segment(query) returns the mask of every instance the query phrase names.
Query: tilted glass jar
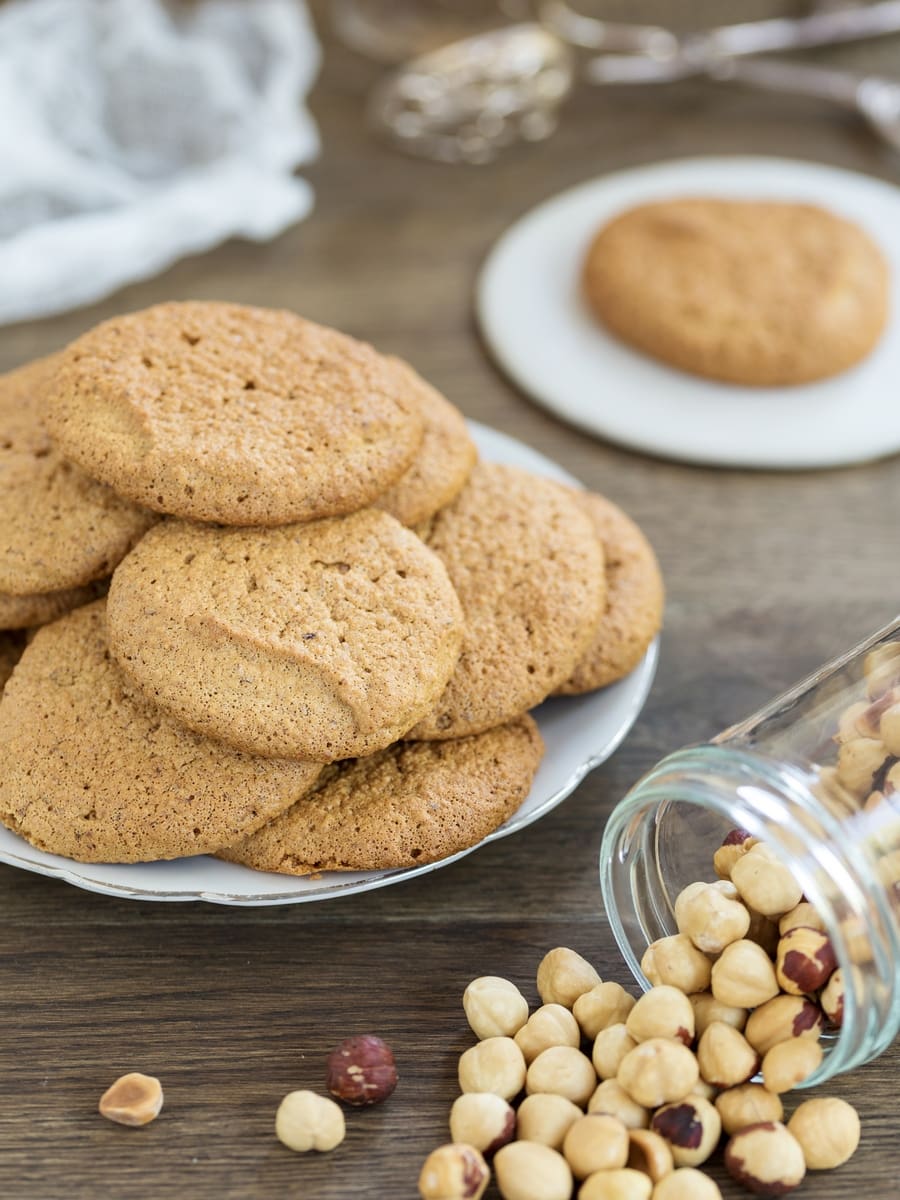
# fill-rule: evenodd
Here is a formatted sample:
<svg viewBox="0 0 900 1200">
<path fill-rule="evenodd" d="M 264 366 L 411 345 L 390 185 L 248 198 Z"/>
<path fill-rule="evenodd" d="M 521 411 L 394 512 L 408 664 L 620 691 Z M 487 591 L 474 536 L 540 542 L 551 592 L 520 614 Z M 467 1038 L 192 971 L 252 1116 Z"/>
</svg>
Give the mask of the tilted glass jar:
<svg viewBox="0 0 900 1200">
<path fill-rule="evenodd" d="M 677 931 L 673 905 L 680 891 L 695 880 L 714 880 L 713 855 L 729 832 L 738 828 L 765 842 L 792 873 L 825 924 L 843 975 L 843 1020 L 824 1037 L 824 1062 L 803 1086 L 811 1086 L 876 1057 L 900 1031 L 900 617 L 865 642 L 824 667 L 744 721 L 726 730 L 710 743 L 681 750 L 665 758 L 636 785 L 613 812 L 604 835 L 600 860 L 601 883 L 607 914 L 620 947 L 634 975 L 647 987 L 639 963 L 648 943 Z"/>
</svg>

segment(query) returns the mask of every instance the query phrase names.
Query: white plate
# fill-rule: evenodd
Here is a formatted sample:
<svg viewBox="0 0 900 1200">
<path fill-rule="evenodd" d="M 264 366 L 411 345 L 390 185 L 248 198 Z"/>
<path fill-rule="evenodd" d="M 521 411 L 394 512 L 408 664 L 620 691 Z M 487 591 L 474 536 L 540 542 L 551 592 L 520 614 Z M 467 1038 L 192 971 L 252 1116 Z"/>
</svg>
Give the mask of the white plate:
<svg viewBox="0 0 900 1200">
<path fill-rule="evenodd" d="M 756 468 L 812 468 L 833 466 L 890 455 L 900 449 L 900 405 L 897 401 L 897 381 L 900 377 L 900 189 L 878 180 L 833 167 L 776 158 L 724 157 L 672 161 L 616 173 L 584 184 L 543 203 L 507 231 L 492 250 L 480 278 L 477 301 L 482 332 L 501 367 L 541 405 L 587 431 L 638 450 L 690 462 Z M 813 201 L 857 222 L 877 241 L 889 262 L 893 279 L 892 314 L 879 346 L 857 367 L 827 380 L 795 387 L 748 388 L 705 380 L 657 363 L 612 338 L 597 324 L 579 293 L 582 261 L 595 231 L 618 212 L 641 202 L 687 195 Z"/>
<path fill-rule="evenodd" d="M 223 904 L 252 906 L 320 900 L 385 886 L 435 870 L 459 858 L 476 847 L 434 863 L 410 869 L 383 871 L 327 873 L 315 878 L 301 878 L 256 871 L 207 856 L 135 865 L 82 864 L 38 850 L 0 825 L 0 861 L 38 873 L 57 877 L 87 890 L 133 899 L 171 901 L 202 900 Z M 624 738 L 644 704 L 655 672 L 658 647 L 655 642 L 632 675 L 601 691 L 581 697 L 551 699 L 534 712 L 547 750 L 530 793 L 517 812 L 480 844 L 511 834 L 543 816 L 569 795 L 588 772 L 608 758 Z M 516 465 L 573 485 L 576 480 L 556 464 L 514 439 L 474 422 L 470 427 L 483 459 Z"/>
</svg>

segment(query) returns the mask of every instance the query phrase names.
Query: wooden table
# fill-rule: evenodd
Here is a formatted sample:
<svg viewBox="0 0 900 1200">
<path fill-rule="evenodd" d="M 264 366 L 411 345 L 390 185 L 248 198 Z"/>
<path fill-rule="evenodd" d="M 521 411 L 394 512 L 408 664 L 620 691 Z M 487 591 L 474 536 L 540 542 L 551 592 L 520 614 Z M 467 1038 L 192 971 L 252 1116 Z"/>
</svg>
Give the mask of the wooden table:
<svg viewBox="0 0 900 1200">
<path fill-rule="evenodd" d="M 543 450 L 634 514 L 652 538 L 664 567 L 669 595 L 660 671 L 650 700 L 624 747 L 562 806 L 531 829 L 403 886 L 323 904 L 256 909 L 117 901 L 3 866 L 0 870 L 2 989 L 0 1120 L 0 1195 L 12 1198 L 214 1198 L 413 1196 L 420 1162 L 447 1134 L 457 1057 L 470 1040 L 459 1001 L 466 982 L 482 972 L 509 976 L 534 1000 L 534 967 L 547 948 L 566 943 L 593 959 L 604 976 L 627 981 L 599 901 L 597 853 L 606 814 L 639 775 L 664 753 L 712 734 L 896 613 L 898 592 L 897 524 L 900 460 L 809 474 L 759 474 L 699 469 L 651 460 L 584 437 L 530 405 L 490 365 L 472 323 L 472 289 L 478 266 L 497 235 L 524 210 L 564 188 L 617 167 L 688 154 L 746 152 L 800 156 L 894 178 L 895 167 L 858 122 L 820 106 L 688 83 L 662 91 L 578 92 L 551 142 L 515 149 L 490 169 L 461 169 L 406 159 L 375 141 L 361 124 L 361 99 L 378 70 L 331 42 L 313 104 L 323 134 L 323 157 L 309 172 L 318 198 L 314 216 L 266 247 L 234 242 L 85 311 L 0 332 L 0 367 L 5 369 L 57 347 L 103 317 L 167 298 L 206 297 L 287 306 L 407 357 L 466 412 Z M 402 1081 L 388 1105 L 349 1116 L 347 1141 L 334 1155 L 294 1157 L 273 1138 L 274 1108 L 289 1089 L 323 1086 L 323 1056 L 343 1036 L 377 1031 L 395 1047 Z M 896 1049 L 831 1089 L 859 1106 L 864 1128 L 863 1149 L 840 1173 L 816 1176 L 801 1194 L 823 1200 L 863 1193 L 876 1200 L 900 1196 L 900 1123 L 896 1100 L 900 1052 Z M 96 1100 L 112 1079 L 130 1068 L 160 1075 L 167 1099 L 158 1122 L 135 1133 L 98 1118 Z M 831 56 L 871 62 L 883 47 Z"/>
</svg>

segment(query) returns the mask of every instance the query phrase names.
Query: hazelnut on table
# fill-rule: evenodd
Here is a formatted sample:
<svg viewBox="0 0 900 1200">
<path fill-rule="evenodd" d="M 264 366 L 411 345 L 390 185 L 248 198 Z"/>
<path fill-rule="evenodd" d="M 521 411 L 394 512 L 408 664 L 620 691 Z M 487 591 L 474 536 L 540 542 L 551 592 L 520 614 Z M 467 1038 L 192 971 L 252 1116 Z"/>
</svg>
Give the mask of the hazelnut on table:
<svg viewBox="0 0 900 1200">
<path fill-rule="evenodd" d="M 308 1090 L 299 1090 L 285 1095 L 276 1113 L 275 1129 L 277 1138 L 291 1150 L 302 1153 L 312 1150 L 326 1152 L 332 1150 L 345 1139 L 345 1124 L 343 1110 L 332 1100 Z"/>
<path fill-rule="evenodd" d="M 582 1109 L 564 1096 L 551 1093 L 534 1093 L 524 1098 L 517 1111 L 517 1136 L 524 1141 L 541 1143 L 555 1149 L 561 1149 L 565 1136 L 572 1124 L 583 1116 Z"/>
<path fill-rule="evenodd" d="M 605 1113 L 616 1117 L 629 1129 L 644 1129 L 649 1126 L 650 1116 L 649 1110 L 632 1099 L 616 1079 L 609 1079 L 600 1083 L 588 1101 L 588 1113 Z"/>
<path fill-rule="evenodd" d="M 664 1106 L 657 1111 L 651 1120 L 651 1130 L 664 1138 L 671 1147 L 672 1156 L 676 1166 L 697 1166 L 706 1161 L 717 1147 L 721 1133 L 721 1118 L 716 1108 L 707 1100 L 696 1095 L 690 1095 L 682 1101 Z"/>
<path fill-rule="evenodd" d="M 578 1200 L 650 1200 L 653 1188 L 653 1184 L 649 1177 L 641 1172 L 630 1168 L 597 1171 L 585 1180 L 578 1192 Z"/>
<path fill-rule="evenodd" d="M 521 1090 L 525 1082 L 526 1066 L 522 1051 L 513 1039 L 506 1037 L 493 1037 L 482 1040 L 461 1055 L 458 1067 L 459 1088 L 463 1093 L 476 1092 L 491 1092 L 509 1101 Z"/>
<path fill-rule="evenodd" d="M 779 995 L 757 1008 L 751 1013 L 744 1030 L 744 1036 L 750 1044 L 760 1055 L 764 1055 L 776 1044 L 797 1037 L 805 1037 L 817 1040 L 824 1027 L 823 1013 L 817 1005 L 804 996 Z"/>
<path fill-rule="evenodd" d="M 775 965 L 777 982 L 785 993 L 798 996 L 814 993 L 823 987 L 837 966 L 837 959 L 828 934 L 820 930 L 798 925 L 779 939 Z"/>
<path fill-rule="evenodd" d="M 806 1081 L 821 1064 L 823 1057 L 822 1047 L 818 1042 L 805 1038 L 796 1038 L 789 1041 L 779 1043 L 770 1049 L 763 1058 L 761 1068 L 764 1088 L 770 1092 L 783 1093 L 789 1091 Z"/>
<path fill-rule="evenodd" d="M 802 900 L 802 890 L 790 871 L 765 843 L 756 843 L 734 865 L 731 871 L 731 880 L 737 888 L 742 899 L 749 908 L 766 917 L 779 917 L 795 907 Z"/>
<path fill-rule="evenodd" d="M 612 981 L 605 981 L 579 996 L 573 1007 L 573 1014 L 584 1036 L 593 1040 L 600 1031 L 613 1025 L 625 1022 L 636 1001 L 620 984 Z"/>
<path fill-rule="evenodd" d="M 801 1146 L 807 1168 L 812 1170 L 833 1169 L 845 1163 L 857 1149 L 860 1138 L 860 1122 L 858 1114 L 850 1104 L 839 1098 L 815 1098 L 806 1101 L 797 1108 L 787 1124 L 787 1128 Z"/>
<path fill-rule="evenodd" d="M 689 937 L 682 933 L 659 939 L 649 945 L 641 960 L 641 970 L 653 986 L 669 985 L 686 994 L 705 990 L 709 987 L 711 964 L 707 956 L 697 949 Z"/>
<path fill-rule="evenodd" d="M 797 1187 L 805 1178 L 806 1168 L 803 1153 L 799 1143 L 782 1123 L 776 1122 L 765 1122 L 747 1127 L 732 1136 L 726 1146 L 724 1159 L 726 1168 L 731 1176 L 749 1191 L 762 1195 L 781 1195 Z"/>
<path fill-rule="evenodd" d="M 366 1106 L 382 1102 L 391 1095 L 397 1084 L 398 1078 L 393 1053 L 385 1041 L 375 1035 L 360 1035 L 346 1039 L 332 1051 L 327 1060 L 327 1086 L 332 1095 L 348 1104 L 355 1106 Z"/>
<path fill-rule="evenodd" d="M 713 996 L 722 1003 L 733 1007 L 754 1008 L 775 997 L 780 991 L 772 961 L 762 948 L 751 940 L 745 939 L 730 943 L 712 966 L 711 989 Z"/>
<path fill-rule="evenodd" d="M 451 1109 L 449 1121 L 452 1142 L 472 1145 L 483 1155 L 490 1155 L 515 1137 L 517 1122 L 515 1110 L 500 1096 L 486 1092 L 470 1092 L 457 1097 Z"/>
<path fill-rule="evenodd" d="M 617 1081 L 634 1101 L 648 1108 L 657 1108 L 664 1104 L 682 1099 L 691 1092 L 699 1077 L 697 1061 L 692 1052 L 680 1042 L 666 1039 L 654 1038 L 640 1044 L 625 1056 L 618 1072 Z"/>
<path fill-rule="evenodd" d="M 688 936 L 697 949 L 706 954 L 717 955 L 729 944 L 746 936 L 750 923 L 749 909 L 737 898 L 737 890 L 732 884 L 718 885 L 701 882 L 696 882 L 683 889 L 676 900 L 674 910 L 676 923 L 680 933 Z"/>
<path fill-rule="evenodd" d="M 135 1072 L 122 1075 L 108 1088 L 99 1101 L 98 1110 L 104 1117 L 118 1124 L 134 1127 L 144 1126 L 156 1118 L 163 1107 L 163 1094 L 160 1082 L 157 1078 Z"/>
<path fill-rule="evenodd" d="M 657 985 L 646 992 L 639 998 L 630 1012 L 625 1023 L 626 1030 L 637 1043 L 660 1037 L 677 1039 L 689 1047 L 694 1039 L 695 1027 L 694 1010 L 688 997 L 678 988 L 667 985 Z"/>
<path fill-rule="evenodd" d="M 498 1187 L 504 1200 L 569 1200 L 573 1187 L 573 1177 L 569 1166 L 562 1154 L 545 1145 L 524 1141 L 515 1141 L 500 1149 L 495 1157 L 494 1166 Z"/>
<path fill-rule="evenodd" d="M 592 1064 L 600 1080 L 615 1078 L 623 1059 L 638 1043 L 629 1033 L 625 1024 L 617 1024 L 600 1031 L 595 1038 L 592 1053 Z"/>
<path fill-rule="evenodd" d="M 695 1033 L 698 1038 L 702 1036 L 708 1026 L 714 1021 L 723 1022 L 742 1032 L 748 1018 L 748 1011 L 744 1008 L 727 1005 L 716 999 L 709 990 L 688 995 L 688 999 L 694 1011 L 695 1025 Z"/>
<path fill-rule="evenodd" d="M 720 1093 L 715 1100 L 715 1106 L 720 1115 L 724 1132 L 729 1135 L 733 1135 L 747 1126 L 764 1122 L 782 1122 L 784 1113 L 780 1095 L 767 1091 L 761 1084 L 747 1083 Z"/>
<path fill-rule="evenodd" d="M 418 1182 L 418 1191 L 423 1200 L 480 1200 L 490 1180 L 490 1172 L 481 1154 L 471 1145 L 454 1143 L 440 1146 L 429 1155 L 422 1167 Z"/>
<path fill-rule="evenodd" d="M 537 973 L 537 989 L 543 1004 L 558 1003 L 571 1010 L 577 998 L 602 982 L 600 976 L 588 961 L 571 949 L 559 947 L 548 952 L 541 961 Z"/>
<path fill-rule="evenodd" d="M 561 1095 L 582 1107 L 587 1103 L 597 1086 L 597 1077 L 590 1059 L 579 1050 L 565 1046 L 554 1046 L 544 1051 L 528 1066 L 525 1084 L 528 1093 L 541 1092 Z"/>
<path fill-rule="evenodd" d="M 664 1138 L 651 1130 L 633 1129 L 628 1131 L 629 1149 L 626 1166 L 644 1173 L 655 1183 L 674 1170 L 674 1162 L 671 1148 Z"/>
<path fill-rule="evenodd" d="M 652 1194 L 652 1200 L 722 1200 L 721 1192 L 715 1181 L 701 1171 L 687 1167 L 677 1169 L 658 1183 Z"/>
<path fill-rule="evenodd" d="M 696 1051 L 698 1065 L 702 1079 L 716 1088 L 729 1088 L 743 1083 L 750 1079 L 760 1067 L 760 1057 L 741 1032 L 722 1022 L 712 1022 L 701 1036 Z"/>
<path fill-rule="evenodd" d="M 515 1035 L 514 1040 L 523 1052 L 526 1063 L 530 1063 L 541 1053 L 550 1047 L 562 1045 L 579 1048 L 581 1040 L 581 1032 L 578 1023 L 572 1013 L 561 1005 L 550 1002 L 537 1009 Z"/>
<path fill-rule="evenodd" d="M 493 976 L 483 976 L 472 981 L 467 987 L 463 995 L 463 1006 L 469 1025 L 479 1039 L 497 1036 L 512 1036 L 526 1023 L 529 1013 L 527 1001 L 516 986 L 504 978 Z"/>
<path fill-rule="evenodd" d="M 620 1168 L 626 1165 L 629 1147 L 628 1130 L 616 1117 L 604 1114 L 589 1114 L 579 1118 L 569 1129 L 563 1142 L 563 1154 L 576 1179 L 583 1179 L 597 1171 Z"/>
</svg>

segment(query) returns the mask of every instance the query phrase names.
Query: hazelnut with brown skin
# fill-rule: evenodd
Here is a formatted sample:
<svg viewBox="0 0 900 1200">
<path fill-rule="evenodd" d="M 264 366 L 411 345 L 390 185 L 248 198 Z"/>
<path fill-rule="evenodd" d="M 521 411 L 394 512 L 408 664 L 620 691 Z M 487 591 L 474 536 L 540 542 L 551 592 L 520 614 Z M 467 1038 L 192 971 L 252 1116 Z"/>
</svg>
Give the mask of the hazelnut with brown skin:
<svg viewBox="0 0 900 1200">
<path fill-rule="evenodd" d="M 770 918 L 779 917 L 797 905 L 802 900 L 802 889 L 789 870 L 765 843 L 757 843 L 742 856 L 732 869 L 731 878 L 745 904 L 754 911 Z"/>
<path fill-rule="evenodd" d="M 714 1180 L 695 1168 L 685 1167 L 676 1170 L 658 1183 L 653 1191 L 652 1200 L 722 1200 L 721 1192 Z"/>
<path fill-rule="evenodd" d="M 796 996 L 811 994 L 823 987 L 837 966 L 837 959 L 828 934 L 816 929 L 800 926 L 787 932 L 779 941 L 776 956 L 776 977 L 782 990 Z"/>
<path fill-rule="evenodd" d="M 328 1089 L 333 1096 L 352 1106 L 365 1106 L 380 1103 L 392 1094 L 398 1082 L 398 1077 L 393 1054 L 389 1046 L 379 1037 L 372 1035 L 361 1035 L 347 1038 L 335 1048 L 328 1057 L 326 1081 Z"/>
<path fill-rule="evenodd" d="M 584 1036 L 593 1040 L 600 1031 L 626 1020 L 636 1001 L 620 984 L 612 981 L 605 981 L 579 996 L 574 1003 L 573 1014 Z"/>
<path fill-rule="evenodd" d="M 781 1122 L 765 1122 L 749 1126 L 732 1136 L 725 1148 L 725 1166 L 731 1176 L 747 1190 L 759 1195 L 780 1196 L 797 1187 L 804 1179 L 806 1168 L 802 1150 L 797 1141 Z"/>
<path fill-rule="evenodd" d="M 652 1038 L 640 1044 L 626 1055 L 621 1064 L 617 1077 L 618 1082 L 633 1100 L 646 1108 L 657 1108 L 664 1104 L 682 1099 L 691 1092 L 699 1077 L 697 1061 L 691 1051 L 680 1042 L 659 1038 Z"/>
<path fill-rule="evenodd" d="M 563 1153 L 576 1179 L 583 1179 L 597 1171 L 617 1169 L 625 1166 L 628 1156 L 628 1130 L 617 1118 L 604 1114 L 588 1114 L 578 1119 L 569 1129 L 563 1142 Z"/>
<path fill-rule="evenodd" d="M 724 1132 L 730 1136 L 750 1125 L 763 1122 L 782 1121 L 784 1115 L 782 1102 L 779 1095 L 768 1091 L 759 1083 L 746 1083 L 720 1093 L 715 1100 L 715 1106 L 720 1115 Z"/>
<path fill-rule="evenodd" d="M 653 1185 L 649 1177 L 640 1172 L 630 1168 L 621 1168 L 613 1170 L 598 1171 L 588 1177 L 578 1192 L 578 1200 L 651 1200 Z"/>
<path fill-rule="evenodd" d="M 570 1200 L 574 1182 L 571 1170 L 563 1155 L 545 1145 L 524 1141 L 515 1141 L 502 1148 L 494 1158 L 494 1167 L 501 1196 L 506 1200 Z"/>
<path fill-rule="evenodd" d="M 455 1143 L 469 1144 L 474 1147 L 487 1158 L 516 1136 L 516 1111 L 502 1098 L 492 1093 L 470 1092 L 457 1097 L 451 1109 L 449 1121 L 451 1139 Z"/>
<path fill-rule="evenodd" d="M 581 1033 L 577 1021 L 570 1011 L 561 1005 L 550 1003 L 537 1009 L 515 1035 L 515 1041 L 523 1053 L 526 1063 L 530 1063 L 543 1051 L 553 1046 L 563 1045 L 576 1048 L 580 1045 Z"/>
<path fill-rule="evenodd" d="M 639 998 L 628 1015 L 625 1025 L 627 1032 L 637 1043 L 653 1038 L 674 1038 L 689 1046 L 693 1043 L 695 1031 L 694 1010 L 687 996 L 676 987 L 662 984 L 650 989 Z"/>
<path fill-rule="evenodd" d="M 675 1166 L 698 1166 L 709 1158 L 717 1146 L 721 1133 L 721 1121 L 718 1111 L 710 1102 L 696 1095 L 690 1095 L 680 1102 L 664 1106 L 657 1111 L 651 1121 L 651 1130 L 664 1138 L 670 1146 Z"/>
<path fill-rule="evenodd" d="M 746 936 L 750 923 L 750 914 L 746 907 L 737 897 L 737 890 L 724 880 L 718 885 L 698 881 L 683 889 L 676 900 L 674 911 L 679 932 L 689 937 L 695 947 L 705 954 L 717 955 L 729 944 Z"/>
<path fill-rule="evenodd" d="M 588 1101 L 588 1113 L 597 1112 L 615 1116 L 629 1129 L 644 1129 L 649 1126 L 650 1116 L 649 1110 L 632 1099 L 616 1079 L 609 1079 L 600 1083 Z"/>
<path fill-rule="evenodd" d="M 463 997 L 463 1007 L 469 1024 L 478 1039 L 497 1036 L 513 1036 L 528 1020 L 528 1003 L 515 985 L 502 977 L 484 976 L 475 979 L 466 987 Z"/>
<path fill-rule="evenodd" d="M 641 960 L 641 970 L 653 986 L 665 985 L 674 987 L 686 994 L 705 990 L 709 987 L 711 964 L 706 955 L 699 951 L 690 939 L 685 934 L 677 934 L 659 939 L 649 945 Z"/>
<path fill-rule="evenodd" d="M 623 1058 L 639 1043 L 629 1034 L 625 1024 L 617 1024 L 600 1031 L 595 1039 L 592 1054 L 592 1063 L 600 1080 L 615 1078 Z"/>
<path fill-rule="evenodd" d="M 545 1050 L 528 1066 L 525 1084 L 528 1094 L 538 1092 L 562 1095 L 581 1107 L 585 1105 L 596 1088 L 597 1078 L 591 1061 L 579 1050 L 572 1047 L 556 1046 Z"/>
<path fill-rule="evenodd" d="M 740 1031 L 722 1022 L 712 1022 L 701 1037 L 697 1049 L 697 1059 L 701 1077 L 713 1087 L 722 1089 L 736 1086 L 749 1080 L 759 1068 L 761 1058 Z"/>
<path fill-rule="evenodd" d="M 844 984 L 842 967 L 834 971 L 821 993 L 819 998 L 822 1010 L 828 1021 L 834 1026 L 840 1027 L 843 1021 L 844 1005 Z"/>
<path fill-rule="evenodd" d="M 482 1040 L 461 1055 L 458 1067 L 459 1086 L 463 1093 L 476 1092 L 491 1092 L 508 1101 L 518 1094 L 525 1082 L 526 1064 L 521 1051 L 513 1039 L 506 1037 L 495 1037 Z"/>
<path fill-rule="evenodd" d="M 558 947 L 548 952 L 541 961 L 537 974 L 537 989 L 543 1004 L 557 1003 L 571 1010 L 577 998 L 602 982 L 600 976 L 587 960 L 570 948 Z"/>
<path fill-rule="evenodd" d="M 714 997 L 724 1004 L 735 1007 L 754 1008 L 775 997 L 780 992 L 772 961 L 762 948 L 753 941 L 745 939 L 730 943 L 712 966 L 711 989 Z"/>
<path fill-rule="evenodd" d="M 823 1057 L 822 1047 L 818 1042 L 805 1038 L 795 1038 L 788 1041 L 779 1043 L 770 1049 L 763 1058 L 761 1068 L 764 1088 L 769 1091 L 781 1094 L 791 1090 L 808 1079 L 821 1064 Z"/>
<path fill-rule="evenodd" d="M 455 1143 L 440 1146 L 429 1155 L 422 1167 L 418 1182 L 418 1191 L 423 1200 L 480 1200 L 490 1180 L 490 1172 L 482 1156 L 474 1146 Z"/>
<path fill-rule="evenodd" d="M 804 996 L 779 995 L 757 1008 L 751 1013 L 744 1030 L 744 1035 L 749 1043 L 761 1055 L 765 1055 L 775 1044 L 797 1037 L 819 1038 L 824 1027 L 823 1014 L 817 1005 Z"/>
<path fill-rule="evenodd" d="M 844 1100 L 834 1097 L 809 1099 L 798 1107 L 788 1122 L 787 1128 L 800 1144 L 807 1168 L 813 1170 L 833 1169 L 848 1161 L 858 1147 L 860 1136 L 860 1121 L 856 1110 Z"/>
<path fill-rule="evenodd" d="M 696 1037 L 701 1037 L 710 1024 L 715 1021 L 725 1023 L 740 1031 L 744 1029 L 748 1016 L 747 1009 L 726 1005 L 716 999 L 709 990 L 692 994 L 688 998 L 694 1011 Z"/>
<path fill-rule="evenodd" d="M 582 1117 L 583 1113 L 579 1107 L 565 1097 L 550 1093 L 533 1093 L 525 1098 L 519 1106 L 517 1114 L 517 1135 L 520 1140 L 540 1143 L 557 1150 L 561 1149 L 566 1134 L 573 1123 Z"/>
<path fill-rule="evenodd" d="M 674 1162 L 671 1149 L 667 1141 L 657 1133 L 647 1130 L 628 1130 L 629 1148 L 626 1166 L 646 1174 L 654 1184 L 674 1170 Z"/>
<path fill-rule="evenodd" d="M 732 869 L 734 865 L 758 840 L 747 831 L 742 829 L 733 829 L 726 836 L 721 845 L 714 855 L 713 864 L 717 875 L 722 879 L 730 879 Z"/>
</svg>

